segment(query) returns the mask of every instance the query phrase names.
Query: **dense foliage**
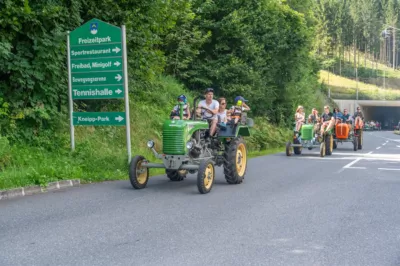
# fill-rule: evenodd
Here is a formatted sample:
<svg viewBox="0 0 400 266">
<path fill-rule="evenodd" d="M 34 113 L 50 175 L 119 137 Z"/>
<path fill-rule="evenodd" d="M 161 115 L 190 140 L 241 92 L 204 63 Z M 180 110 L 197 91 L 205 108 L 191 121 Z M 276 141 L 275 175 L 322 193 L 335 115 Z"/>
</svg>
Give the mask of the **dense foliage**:
<svg viewBox="0 0 400 266">
<path fill-rule="evenodd" d="M 312 57 L 313 27 L 312 5 L 310 1 L 244 0 L 176 0 L 172 1 L 154 0 L 97 1 L 93 0 L 58 1 L 49 0 L 37 1 L 1 0 L 0 5 L 0 111 L 1 131 L 13 142 L 20 140 L 37 141 L 36 136 L 45 135 L 52 136 L 54 131 L 63 126 L 62 121 L 67 122 L 66 31 L 72 30 L 94 17 L 116 25 L 126 24 L 127 32 L 131 93 L 144 101 L 149 101 L 147 92 L 155 89 L 153 82 L 158 75 L 171 75 L 185 84 L 187 88 L 199 92 L 210 86 L 216 88 L 217 94 L 233 99 L 238 93 L 250 99 L 254 116 L 267 116 L 274 123 L 287 122 L 297 104 L 315 104 L 318 68 Z M 104 109 L 104 102 L 78 102 L 76 108 L 89 109 L 99 105 Z"/>
<path fill-rule="evenodd" d="M 398 50 L 392 47 L 397 47 L 399 26 L 399 16 L 400 6 L 398 0 L 319 0 L 315 2 L 315 15 L 317 19 L 317 38 L 316 46 L 320 55 L 336 55 L 343 61 L 346 50 L 350 61 L 350 55 L 355 67 L 354 72 L 357 66 L 362 65 L 366 67 L 368 58 L 373 61 L 378 60 L 389 65 L 394 69 L 398 67 L 399 55 Z M 364 58 L 360 58 L 360 52 L 364 54 Z M 339 65 L 339 72 L 341 75 L 341 65 Z"/>
</svg>

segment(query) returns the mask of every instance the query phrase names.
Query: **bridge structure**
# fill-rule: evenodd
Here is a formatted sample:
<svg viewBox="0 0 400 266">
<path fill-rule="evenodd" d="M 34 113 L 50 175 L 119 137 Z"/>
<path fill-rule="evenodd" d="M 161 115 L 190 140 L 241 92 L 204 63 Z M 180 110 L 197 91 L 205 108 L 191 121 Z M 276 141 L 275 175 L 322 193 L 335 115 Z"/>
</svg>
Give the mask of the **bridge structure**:
<svg viewBox="0 0 400 266">
<path fill-rule="evenodd" d="M 382 129 L 393 129 L 394 126 L 397 126 L 400 120 L 400 100 L 358 100 L 332 99 L 336 104 L 339 108 L 342 113 L 343 109 L 347 109 L 350 114 L 354 114 L 358 105 L 365 116 L 365 121 L 379 121 L 382 125 Z"/>
</svg>

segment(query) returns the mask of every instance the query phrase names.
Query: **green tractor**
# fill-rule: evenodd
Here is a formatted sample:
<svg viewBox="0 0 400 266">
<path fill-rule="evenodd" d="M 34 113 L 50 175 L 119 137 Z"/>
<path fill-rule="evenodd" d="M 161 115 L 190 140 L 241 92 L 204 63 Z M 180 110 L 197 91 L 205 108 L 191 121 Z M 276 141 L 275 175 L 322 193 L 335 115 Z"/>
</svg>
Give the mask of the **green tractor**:
<svg viewBox="0 0 400 266">
<path fill-rule="evenodd" d="M 249 128 L 253 126 L 253 120 L 248 118 L 244 112 L 236 125 L 228 122 L 225 126 L 218 123 L 216 137 L 209 136 L 209 124 L 208 120 L 198 119 L 195 112 L 197 100 L 204 97 L 199 96 L 194 99 L 194 110 L 191 120 L 183 120 L 182 114 L 183 104 L 180 104 L 180 119 L 174 120 L 166 120 L 163 125 L 162 130 L 162 152 L 158 153 L 154 148 L 155 142 L 150 139 L 147 143 L 148 148 L 151 149 L 156 158 L 162 160 L 162 163 L 152 163 L 141 155 L 137 155 L 131 160 L 129 168 L 129 178 L 132 186 L 136 189 L 142 189 L 146 187 L 149 179 L 149 168 L 165 168 L 167 177 L 172 181 L 181 181 L 185 179 L 188 173 L 193 174 L 197 173 L 197 186 L 200 193 L 205 194 L 211 191 L 215 178 L 215 166 L 223 166 L 226 181 L 230 184 L 241 184 L 246 174 L 247 166 L 247 148 L 243 137 L 251 136 Z M 213 115 L 206 109 L 202 108 L 209 116 L 210 119 Z"/>
<path fill-rule="evenodd" d="M 328 130 L 322 136 L 316 137 L 314 130 L 314 124 L 304 124 L 301 128 L 299 133 L 294 131 L 293 140 L 292 144 L 289 140 L 286 144 L 286 155 L 291 157 L 292 153 L 292 148 L 296 155 L 300 155 L 302 152 L 302 148 L 308 148 L 309 151 L 316 147 L 319 147 L 320 151 L 320 156 L 325 158 L 325 155 L 332 155 L 333 147 L 333 128 Z"/>
</svg>

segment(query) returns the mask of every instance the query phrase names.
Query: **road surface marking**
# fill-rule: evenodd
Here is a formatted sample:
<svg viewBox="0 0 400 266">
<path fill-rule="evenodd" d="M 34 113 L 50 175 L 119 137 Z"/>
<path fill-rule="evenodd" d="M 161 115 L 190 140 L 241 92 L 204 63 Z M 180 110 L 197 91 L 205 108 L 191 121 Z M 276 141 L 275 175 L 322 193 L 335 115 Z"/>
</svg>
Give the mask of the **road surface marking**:
<svg viewBox="0 0 400 266">
<path fill-rule="evenodd" d="M 382 147 L 378 147 L 376 148 L 377 150 L 381 148 Z"/>
<path fill-rule="evenodd" d="M 381 145 L 384 146 L 388 143 L 386 142 Z"/>
<path fill-rule="evenodd" d="M 380 170 L 396 171 L 400 171 L 400 169 L 388 168 L 377 168 Z"/>
</svg>

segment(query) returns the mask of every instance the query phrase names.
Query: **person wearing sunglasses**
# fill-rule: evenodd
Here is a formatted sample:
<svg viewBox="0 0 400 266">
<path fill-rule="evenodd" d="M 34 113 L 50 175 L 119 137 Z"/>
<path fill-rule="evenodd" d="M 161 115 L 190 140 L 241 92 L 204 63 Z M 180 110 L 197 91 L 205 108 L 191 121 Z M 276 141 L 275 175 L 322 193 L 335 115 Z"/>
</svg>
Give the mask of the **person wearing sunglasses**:
<svg viewBox="0 0 400 266">
<path fill-rule="evenodd" d="M 228 116 L 229 114 L 227 109 L 226 108 L 227 105 L 226 98 L 221 97 L 221 98 L 218 99 L 219 105 L 219 110 L 217 114 L 219 123 L 223 126 L 226 126 L 227 120 L 228 122 Z"/>
</svg>

